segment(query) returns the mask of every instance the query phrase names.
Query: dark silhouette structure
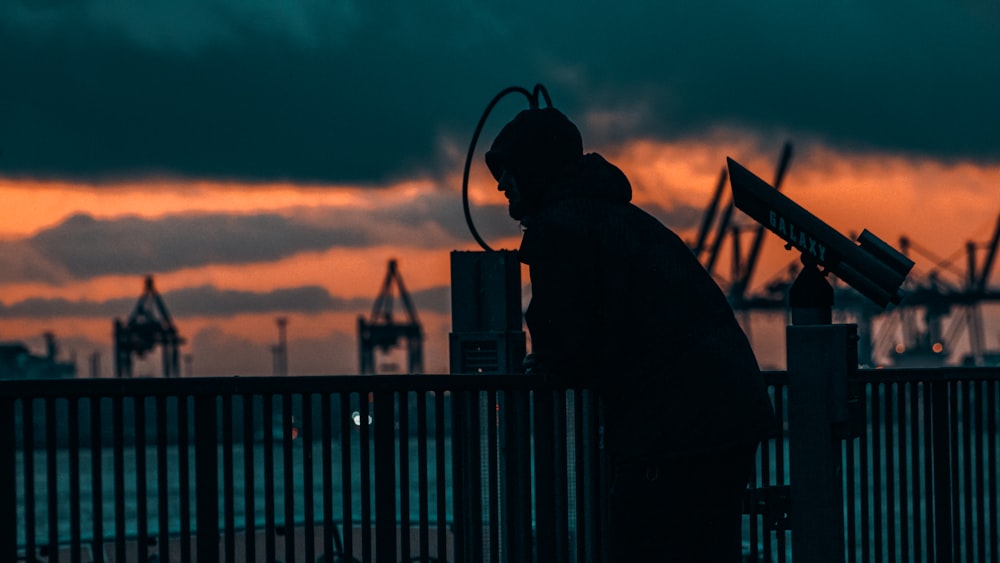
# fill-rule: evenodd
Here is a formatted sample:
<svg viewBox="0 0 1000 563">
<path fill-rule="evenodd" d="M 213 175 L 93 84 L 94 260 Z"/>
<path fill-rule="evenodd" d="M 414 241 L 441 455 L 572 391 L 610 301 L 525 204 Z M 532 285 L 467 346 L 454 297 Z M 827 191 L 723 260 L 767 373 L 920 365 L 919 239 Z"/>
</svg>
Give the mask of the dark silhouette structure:
<svg viewBox="0 0 1000 563">
<path fill-rule="evenodd" d="M 59 350 L 54 334 L 46 331 L 43 336 L 45 340 L 45 353 L 41 355 L 33 354 L 24 342 L 0 342 L 0 378 L 71 378 L 77 376 L 77 369 L 75 359 L 68 361 L 59 360 Z"/>
<path fill-rule="evenodd" d="M 155 288 L 152 276 L 146 276 L 144 283 L 144 290 L 131 314 L 126 321 L 114 319 L 115 375 L 120 378 L 133 376 L 133 356 L 143 357 L 157 346 L 161 346 L 163 373 L 163 377 L 180 377 L 179 347 L 184 343 L 160 295 Z"/>
<path fill-rule="evenodd" d="M 614 561 L 739 561 L 742 502 L 757 444 L 774 430 L 774 415 L 753 352 L 723 293 L 679 236 L 631 203 L 631 187 L 623 172 L 596 153 L 584 154 L 579 129 L 554 107 L 534 108 L 520 112 L 497 136 L 485 160 L 508 200 L 510 215 L 525 227 L 519 257 L 530 269 L 532 299 L 525 316 L 533 346 L 525 365 L 528 372 L 553 379 L 583 380 L 603 397 L 606 443 L 614 467 L 611 504 L 611 548 Z"/>
<path fill-rule="evenodd" d="M 401 338 L 405 340 L 407 353 L 407 373 L 423 373 L 423 334 L 421 325 L 418 319 L 416 309 L 406 289 L 398 269 L 396 260 L 392 259 L 388 263 L 388 270 L 374 304 L 370 317 L 366 320 L 362 315 L 358 318 L 359 364 L 361 374 L 372 374 L 376 372 L 375 359 L 375 350 L 380 348 L 383 352 L 398 345 Z M 393 287 L 395 287 L 406 314 L 406 322 L 398 322 L 394 317 L 394 296 Z"/>
</svg>

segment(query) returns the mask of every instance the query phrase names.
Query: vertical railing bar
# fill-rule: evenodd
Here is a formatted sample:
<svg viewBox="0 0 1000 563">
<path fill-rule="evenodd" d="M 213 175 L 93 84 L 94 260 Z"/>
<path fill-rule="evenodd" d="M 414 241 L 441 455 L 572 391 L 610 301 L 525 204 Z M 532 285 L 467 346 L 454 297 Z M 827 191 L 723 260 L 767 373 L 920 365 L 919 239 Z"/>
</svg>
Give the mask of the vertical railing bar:
<svg viewBox="0 0 1000 563">
<path fill-rule="evenodd" d="M 136 518 L 137 532 L 136 545 L 137 561 L 144 563 L 148 558 L 148 543 L 149 539 L 148 524 L 148 494 L 145 423 L 145 404 L 146 396 L 136 396 L 134 400 L 134 413 L 135 417 L 134 424 L 135 437 L 134 446 L 136 465 Z"/>
<path fill-rule="evenodd" d="M 46 456 L 46 466 L 47 472 L 46 493 L 47 505 L 49 561 L 57 562 L 59 558 L 58 543 L 58 507 L 59 501 L 57 485 L 58 481 L 56 416 L 55 408 L 56 398 L 50 397 L 45 400 Z"/>
<path fill-rule="evenodd" d="M 972 389 L 972 381 L 961 381 L 956 383 L 957 387 L 961 389 L 962 439 L 962 466 L 963 479 L 962 483 L 963 489 L 960 495 L 964 510 L 964 518 L 963 525 L 965 533 L 965 540 L 963 544 L 964 556 L 965 560 L 981 560 L 981 553 L 979 558 L 974 556 L 975 540 L 973 522 L 973 503 L 974 499 L 973 482 L 972 445 Z"/>
<path fill-rule="evenodd" d="M 70 559 L 72 563 L 81 563 L 81 533 L 80 464 L 79 403 L 80 397 L 67 397 L 67 411 L 69 462 L 70 484 L 69 498 L 70 506 Z"/>
<path fill-rule="evenodd" d="M 564 388 L 553 391 L 553 415 L 552 419 L 554 443 L 553 452 L 553 483 L 554 503 L 555 557 L 554 562 L 564 562 L 568 560 L 568 465 L 566 415 L 566 397 Z"/>
<path fill-rule="evenodd" d="M 750 481 L 750 486 L 760 488 L 770 486 L 770 470 L 771 446 L 770 440 L 763 440 L 758 448 L 757 463 L 753 464 Z M 763 551 L 771 558 L 772 554 L 771 535 L 766 526 L 761 530 L 762 517 L 755 515 L 750 515 L 749 522 L 751 557 L 759 557 L 761 539 L 763 539 Z"/>
<path fill-rule="evenodd" d="M 472 391 L 453 392 L 451 393 L 452 401 L 451 435 L 452 445 L 452 512 L 454 519 L 454 548 L 456 561 L 466 561 L 469 557 L 467 536 L 471 531 L 468 525 L 469 519 L 475 516 L 469 506 L 466 497 L 466 467 L 464 461 L 470 457 L 469 436 L 473 431 L 468 425 L 472 422 L 465 419 Z"/>
<path fill-rule="evenodd" d="M 494 389 L 487 393 L 487 435 L 489 506 L 489 531 L 490 559 L 491 563 L 499 563 L 500 557 L 500 510 L 499 481 L 498 410 L 497 393 Z"/>
<path fill-rule="evenodd" d="M 909 409 L 910 447 L 912 460 L 911 465 L 911 479 L 912 503 L 913 507 L 910 513 L 910 521 L 908 525 L 912 527 L 913 553 L 913 561 L 923 561 L 923 541 L 921 513 L 927 502 L 920 503 L 921 482 L 920 475 L 922 454 L 920 446 L 920 435 L 922 430 L 918 407 L 919 395 L 924 387 L 919 381 L 915 380 L 909 383 Z"/>
<path fill-rule="evenodd" d="M 103 521 L 104 514 L 103 507 L 102 443 L 101 397 L 97 396 L 90 396 L 91 421 L 90 429 L 91 449 L 91 474 L 92 478 L 91 493 L 93 517 L 92 522 L 93 537 L 91 551 L 99 557 L 102 563 L 104 554 Z"/>
<path fill-rule="evenodd" d="M 285 553 L 286 561 L 295 561 L 295 528 L 294 499 L 295 495 L 294 482 L 294 466 L 292 428 L 292 395 L 286 392 L 282 394 L 281 429 L 281 440 L 283 460 L 283 496 L 285 544 Z"/>
<path fill-rule="evenodd" d="M 987 383 L 987 413 L 989 414 L 987 426 L 988 435 L 992 438 L 988 447 L 987 460 L 988 473 L 990 477 L 988 499 L 990 505 L 988 511 L 990 515 L 992 556 L 994 562 L 1000 561 L 1000 510 L 998 492 L 998 479 L 1000 479 L 1000 467 L 998 467 L 997 454 L 1000 447 L 1000 435 L 997 428 L 1000 415 L 997 403 L 997 395 L 1000 390 L 1000 381 L 992 380 Z"/>
<path fill-rule="evenodd" d="M 970 386 L 975 395 L 974 407 L 975 423 L 975 487 L 976 493 L 975 497 L 977 510 L 976 517 L 977 546 L 980 559 L 984 561 L 987 559 L 986 526 L 986 516 L 985 507 L 986 499 L 984 470 L 983 466 L 984 452 L 984 417 L 986 381 L 970 382 Z"/>
<path fill-rule="evenodd" d="M 157 454 L 157 498 L 158 507 L 157 511 L 158 519 L 158 557 L 160 561 L 169 561 L 169 545 L 170 541 L 169 524 L 168 464 L 167 455 L 167 420 L 166 395 L 158 394 L 155 400 L 156 418 Z"/>
<path fill-rule="evenodd" d="M 952 453 L 949 428 L 949 398 L 950 386 L 946 381 L 932 383 L 933 422 L 934 482 L 934 501 L 935 557 L 936 561 L 953 561 L 952 544 L 952 505 L 951 501 L 952 489 L 950 482 L 952 476 L 950 472 L 951 468 L 950 457 Z"/>
<path fill-rule="evenodd" d="M 786 485 L 785 466 L 785 448 L 786 446 L 784 434 L 785 406 L 785 395 L 787 392 L 787 385 L 782 384 L 774 387 L 775 391 L 774 396 L 774 405 L 777 429 L 775 441 L 776 467 L 776 483 L 780 485 Z M 778 531 L 776 535 L 777 539 L 778 559 L 779 563 L 785 563 L 787 558 L 787 531 Z"/>
<path fill-rule="evenodd" d="M 189 453 L 190 443 L 189 439 L 190 431 L 188 403 L 190 399 L 190 395 L 179 395 L 177 399 L 178 423 L 178 461 L 180 501 L 179 505 L 180 521 L 180 538 L 181 562 L 191 562 L 191 513 L 190 498 L 191 494 L 190 483 L 190 457 Z"/>
<path fill-rule="evenodd" d="M 962 492 L 960 488 L 961 469 L 959 463 L 960 443 L 959 420 L 960 422 L 959 401 L 960 391 L 958 382 L 952 380 L 949 384 L 949 421 L 951 444 L 950 486 L 951 504 L 949 508 L 951 512 L 951 552 L 952 560 L 956 561 L 961 560 L 962 545 L 961 522 L 961 500 Z"/>
<path fill-rule="evenodd" d="M 225 561 L 235 562 L 235 512 L 234 467 L 233 444 L 233 402 L 236 397 L 232 394 L 226 394 L 221 397 L 222 406 L 221 411 L 222 450 L 223 458 L 222 464 L 223 468 L 223 501 L 224 535 L 223 540 Z"/>
<path fill-rule="evenodd" d="M 7 523 L 0 527 L 0 557 L 12 561 L 17 557 L 18 538 L 17 497 L 17 448 L 15 399 L 8 397 L 0 397 L 0 520 Z M 22 408 L 22 427 L 30 426 L 30 421 L 23 417 L 23 406 Z M 26 472 L 24 478 L 25 482 L 33 477 Z M 30 528 L 30 521 L 21 524 Z M 21 404 L 31 400 L 23 399 Z"/>
<path fill-rule="evenodd" d="M 901 561 L 908 563 L 912 561 L 910 557 L 909 532 L 909 491 L 908 472 L 912 464 L 912 457 L 908 447 L 907 432 L 913 432 L 912 428 L 908 429 L 906 408 L 907 404 L 906 397 L 911 384 L 907 382 L 900 382 L 896 384 L 897 412 L 895 423 L 897 429 L 898 457 L 898 463 L 900 516 L 899 520 Z"/>
<path fill-rule="evenodd" d="M 505 474 L 504 479 L 504 497 L 505 509 L 503 519 L 505 527 L 503 536 L 505 561 L 531 561 L 533 544 L 532 515 L 531 441 L 530 436 L 530 395 L 528 390 L 510 390 L 504 393 L 503 416 L 503 441 Z"/>
<path fill-rule="evenodd" d="M 843 469 L 845 484 L 845 496 L 846 506 L 844 526 L 847 540 L 846 547 L 846 558 L 848 563 L 856 563 L 857 559 L 856 543 L 857 539 L 856 523 L 857 501 L 856 503 L 857 486 L 855 475 L 856 464 L 855 455 L 855 441 L 849 438 L 843 441 L 844 462 Z"/>
<path fill-rule="evenodd" d="M 575 526 L 576 534 L 576 562 L 583 561 L 587 552 L 586 540 L 588 535 L 586 531 L 590 520 L 587 508 L 588 477 L 586 473 L 586 455 L 591 451 L 585 441 L 584 424 L 584 410 L 583 391 L 578 388 L 573 390 L 573 414 L 574 442 L 576 446 L 575 467 L 577 517 Z"/>
<path fill-rule="evenodd" d="M 442 561 L 447 561 L 447 518 L 446 491 L 447 483 L 446 479 L 445 438 L 445 417 L 444 390 L 436 390 L 435 395 L 435 451 L 437 530 L 437 558 Z M 456 552 L 454 561 L 458 562 L 458 556 Z"/>
<path fill-rule="evenodd" d="M 884 394 L 884 385 L 876 382 L 873 386 L 873 411 L 872 415 L 873 433 L 872 447 L 873 469 L 873 480 L 871 494 L 873 501 L 874 523 L 873 531 L 875 552 L 875 561 L 884 561 L 883 538 L 885 534 L 883 519 L 883 497 L 882 474 L 883 467 L 882 456 L 882 442 L 881 438 L 884 427 L 881 411 L 881 406 Z"/>
<path fill-rule="evenodd" d="M 325 559 L 332 560 L 334 546 L 333 537 L 335 525 L 333 518 L 332 465 L 332 413 L 331 394 L 326 392 L 321 395 L 321 455 L 322 471 L 321 484 L 323 504 L 323 551 Z M 345 444 L 341 442 L 343 447 L 349 447 L 349 442 Z M 347 482 L 342 479 L 342 483 Z"/>
<path fill-rule="evenodd" d="M 860 431 L 859 445 L 860 455 L 860 474 L 861 508 L 860 514 L 861 524 L 860 528 L 861 534 L 861 559 L 863 563 L 868 563 L 871 559 L 870 504 L 873 498 L 872 490 L 870 486 L 871 476 L 870 453 L 870 435 L 876 428 L 876 423 L 873 416 L 876 390 L 874 383 L 864 382 L 862 391 L 865 401 L 863 408 L 865 413 L 864 422 Z"/>
<path fill-rule="evenodd" d="M 882 409 L 883 383 L 875 383 L 872 387 L 872 487 L 869 491 L 872 501 L 872 534 L 874 538 L 874 559 L 876 563 L 883 561 L 883 538 L 885 534 L 885 523 L 883 522 L 882 505 L 883 496 L 882 491 L 882 433 L 883 429 L 882 418 Z"/>
<path fill-rule="evenodd" d="M 409 427 L 409 401 L 410 393 L 404 389 L 397 394 L 398 402 L 398 407 L 399 482 L 400 546 L 400 551 L 404 561 L 410 557 L 411 553 L 410 533 L 411 529 L 410 506 L 411 485 L 409 457 L 410 432 Z"/>
<path fill-rule="evenodd" d="M 242 397 L 243 421 L 243 446 L 244 530 L 245 556 L 248 561 L 256 561 L 256 515 L 255 456 L 256 443 L 254 432 L 255 395 L 245 393 Z"/>
<path fill-rule="evenodd" d="M 304 392 L 301 396 L 302 406 L 302 418 L 300 424 L 300 437 L 302 442 L 303 483 L 304 547 L 305 560 L 309 562 L 315 561 L 315 522 L 313 489 L 314 485 L 313 467 L 312 408 L 313 394 Z"/>
<path fill-rule="evenodd" d="M 930 562 L 935 559 L 937 542 L 936 505 L 937 501 L 935 491 L 937 477 L 936 470 L 937 449 L 936 441 L 937 425 L 936 400 L 935 395 L 939 393 L 938 384 L 926 380 L 923 384 L 922 403 L 924 416 L 922 428 L 923 434 L 923 461 L 925 512 L 925 525 L 924 529 L 926 537 L 927 558 Z"/>
<path fill-rule="evenodd" d="M 885 455 L 884 459 L 885 473 L 884 489 L 886 496 L 885 526 L 887 541 L 888 562 L 893 563 L 897 562 L 897 534 L 895 518 L 896 497 L 895 493 L 896 489 L 896 451 L 894 436 L 895 419 L 893 414 L 895 383 L 889 382 L 883 385 L 883 399 L 884 403 L 883 426 L 885 434 Z"/>
<path fill-rule="evenodd" d="M 263 483 L 265 494 L 265 557 L 267 561 L 275 561 L 276 555 L 275 536 L 276 532 L 275 517 L 275 483 L 273 421 L 273 394 L 267 393 L 262 395 L 262 419 L 261 423 L 263 443 L 263 462 L 264 466 Z"/>
<path fill-rule="evenodd" d="M 760 543 L 762 518 L 756 515 L 751 515 L 749 522 L 749 531 L 750 559 L 759 561 L 761 549 Z M 749 483 L 752 487 L 759 488 L 763 486 L 760 481 L 760 477 L 762 472 L 760 466 L 768 463 L 765 456 L 766 446 L 766 441 L 762 442 L 757 454 L 757 463 L 752 464 L 750 472 Z M 766 525 L 763 534 L 767 534 Z"/>
<path fill-rule="evenodd" d="M 213 394 L 200 394 L 195 396 L 195 478 L 197 527 L 196 548 L 198 561 L 217 561 L 219 556 L 219 503 L 218 442 L 219 434 L 217 396 Z"/>
<path fill-rule="evenodd" d="M 374 497 L 375 543 L 376 547 L 375 556 L 376 563 L 395 563 L 397 553 L 397 510 L 396 493 L 399 488 L 396 477 L 395 444 L 397 437 L 395 425 L 399 420 L 395 411 L 396 392 L 380 390 L 374 394 L 374 408 L 380 420 L 373 425 L 372 433 L 374 440 Z"/>
<path fill-rule="evenodd" d="M 417 403 L 418 467 L 419 528 L 420 548 L 419 554 L 421 561 L 429 560 L 429 491 L 427 443 L 428 426 L 427 421 L 427 402 L 428 396 L 426 392 L 419 392 Z"/>
<path fill-rule="evenodd" d="M 534 392 L 533 414 L 534 420 L 533 435 L 535 439 L 534 445 L 536 525 L 536 557 L 538 561 L 551 561 L 555 559 L 555 513 L 553 452 L 554 448 L 553 423 L 553 389 L 539 389 Z"/>
<path fill-rule="evenodd" d="M 594 531 L 593 536 L 594 540 L 593 545 L 594 562 L 603 562 L 608 560 L 608 544 L 603 539 L 607 537 L 608 509 L 608 503 L 604 502 L 608 486 L 608 474 L 605 470 L 606 458 L 604 454 L 604 425 L 601 409 L 601 400 L 596 391 L 588 391 L 585 397 L 588 406 L 590 439 L 593 452 L 590 458 L 589 469 L 592 476 L 590 480 L 592 489 L 591 494 L 591 503 L 593 507 L 594 521 L 591 527 Z"/>
<path fill-rule="evenodd" d="M 352 457 L 351 452 L 352 448 L 351 421 L 343 418 L 353 416 L 350 407 L 350 393 L 345 392 L 340 395 L 341 413 L 341 449 L 341 478 L 342 513 L 344 533 L 343 538 L 343 549 L 349 560 L 353 555 L 353 513 L 352 490 L 353 484 Z"/>
<path fill-rule="evenodd" d="M 23 421 L 22 425 L 25 475 L 24 482 L 24 513 L 26 548 L 26 553 L 33 558 L 37 551 L 36 528 L 35 467 L 34 400 L 27 396 L 22 402 L 22 413 Z"/>
<path fill-rule="evenodd" d="M 361 521 L 362 563 L 372 563 L 372 497 L 371 474 L 371 427 L 368 422 L 371 415 L 370 405 L 371 393 L 359 393 L 359 400 L 360 445 L 359 454 L 359 461 L 361 485 Z"/>
</svg>

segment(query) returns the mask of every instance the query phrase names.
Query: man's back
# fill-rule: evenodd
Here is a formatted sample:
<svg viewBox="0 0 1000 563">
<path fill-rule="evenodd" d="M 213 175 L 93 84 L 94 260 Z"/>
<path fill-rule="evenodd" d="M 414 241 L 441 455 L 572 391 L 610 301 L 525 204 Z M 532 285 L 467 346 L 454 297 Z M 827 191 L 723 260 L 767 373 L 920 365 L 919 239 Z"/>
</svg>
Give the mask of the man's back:
<svg viewBox="0 0 1000 563">
<path fill-rule="evenodd" d="M 526 222 L 521 257 L 531 268 L 533 298 L 526 317 L 538 360 L 563 377 L 583 377 L 601 391 L 608 409 L 609 442 L 617 452 L 646 455 L 699 451 L 737 443 L 757 442 L 773 428 L 773 414 L 753 353 L 724 296 L 681 239 L 654 218 L 628 202 L 631 194 L 615 183 L 628 181 L 606 170 L 614 167 L 593 154 L 590 161 L 568 177 L 564 194 L 552 198 Z"/>
</svg>

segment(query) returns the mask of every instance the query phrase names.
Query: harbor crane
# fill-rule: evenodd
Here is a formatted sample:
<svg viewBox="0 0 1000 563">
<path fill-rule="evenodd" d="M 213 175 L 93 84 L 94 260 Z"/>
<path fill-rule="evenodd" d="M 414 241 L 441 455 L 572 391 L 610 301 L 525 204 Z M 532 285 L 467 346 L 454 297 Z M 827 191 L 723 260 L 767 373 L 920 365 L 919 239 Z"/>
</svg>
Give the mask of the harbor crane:
<svg viewBox="0 0 1000 563">
<path fill-rule="evenodd" d="M 864 364 L 875 364 L 874 358 L 887 358 L 895 366 L 939 365 L 945 362 L 964 332 L 968 342 L 968 353 L 960 362 L 966 365 L 979 365 L 996 363 L 1000 354 L 992 351 L 984 340 L 981 304 L 1000 301 L 1000 291 L 989 285 L 1000 245 L 1000 215 L 989 242 L 968 242 L 964 250 L 967 264 L 964 272 L 957 271 L 951 263 L 963 253 L 942 260 L 905 236 L 900 239 L 902 254 L 919 254 L 934 265 L 930 273 L 912 275 L 905 286 L 907 294 L 889 313 L 876 308 L 855 291 L 841 283 L 834 284 L 836 309 L 853 317 L 859 331 L 859 360 Z M 757 291 L 749 291 L 765 233 L 763 227 L 741 225 L 733 215 L 733 204 L 724 200 L 727 171 L 724 167 L 695 238 L 689 245 L 703 265 L 719 282 L 735 311 L 747 313 L 758 311 L 783 312 L 787 310 L 787 291 L 795 277 L 797 264 L 790 264 L 786 274 L 771 280 Z M 774 188 L 780 189 L 792 155 L 792 145 L 785 143 L 775 173 Z M 731 263 L 728 274 L 719 274 L 717 265 L 724 250 L 728 250 Z M 878 317 L 885 318 L 876 335 L 873 320 Z M 955 281 L 945 280 L 944 273 L 952 273 Z M 752 239 L 747 245 L 746 235 L 750 232 Z M 898 340 L 887 345 L 887 340 Z"/>
<path fill-rule="evenodd" d="M 160 295 L 155 288 L 152 276 L 145 276 L 143 292 L 126 322 L 116 318 L 113 322 L 115 354 L 115 376 L 120 378 L 133 376 L 133 356 L 143 357 L 155 347 L 160 345 L 162 355 L 163 377 L 180 377 L 179 346 L 184 343 Z"/>
<path fill-rule="evenodd" d="M 360 366 L 360 374 L 372 374 L 376 373 L 375 358 L 375 349 L 385 352 L 399 345 L 400 340 L 405 340 L 407 353 L 407 373 L 423 373 L 423 331 L 417 316 L 416 309 L 404 284 L 395 258 L 388 261 L 388 270 L 374 304 L 370 317 L 358 316 L 358 331 Z M 406 313 L 406 321 L 398 322 L 394 317 L 394 286 Z"/>
</svg>

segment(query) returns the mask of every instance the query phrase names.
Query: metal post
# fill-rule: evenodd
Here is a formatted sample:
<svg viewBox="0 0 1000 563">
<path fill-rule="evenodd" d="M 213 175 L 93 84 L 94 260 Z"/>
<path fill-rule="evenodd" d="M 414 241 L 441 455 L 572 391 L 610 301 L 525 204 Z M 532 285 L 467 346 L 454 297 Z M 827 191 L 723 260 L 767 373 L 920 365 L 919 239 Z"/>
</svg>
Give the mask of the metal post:
<svg viewBox="0 0 1000 563">
<path fill-rule="evenodd" d="M 789 429 L 790 477 L 792 508 L 790 516 L 795 559 L 815 563 L 842 563 L 845 559 L 841 449 L 838 428 L 847 425 L 847 375 L 857 367 L 857 330 L 855 325 L 831 325 L 832 290 L 815 266 L 808 263 L 789 293 L 793 324 L 787 327 L 786 337 L 789 384 Z"/>
<path fill-rule="evenodd" d="M 0 398 L 0 521 L 5 522 L 0 528 L 0 559 L 12 561 L 16 560 L 16 528 L 14 524 L 17 522 L 16 483 L 15 429 L 14 400 L 8 397 Z M 23 524 L 30 527 L 34 522 L 27 522 Z M 32 475 L 26 474 L 26 479 L 32 479 Z M 24 424 L 30 424 L 29 420 Z"/>
<path fill-rule="evenodd" d="M 390 391 L 379 391 L 374 394 L 374 403 L 375 419 L 373 425 L 375 445 L 375 523 L 376 549 L 375 562 L 380 563 L 393 563 L 397 561 L 396 520 L 396 495 L 395 428 L 396 413 L 394 406 L 394 394 Z M 410 530 L 403 530 L 407 535 Z"/>
<path fill-rule="evenodd" d="M 196 395 L 195 400 L 195 480 L 197 525 L 196 540 L 197 561 L 214 561 L 219 559 L 218 446 L 216 399 L 215 395 Z"/>
</svg>

